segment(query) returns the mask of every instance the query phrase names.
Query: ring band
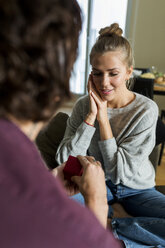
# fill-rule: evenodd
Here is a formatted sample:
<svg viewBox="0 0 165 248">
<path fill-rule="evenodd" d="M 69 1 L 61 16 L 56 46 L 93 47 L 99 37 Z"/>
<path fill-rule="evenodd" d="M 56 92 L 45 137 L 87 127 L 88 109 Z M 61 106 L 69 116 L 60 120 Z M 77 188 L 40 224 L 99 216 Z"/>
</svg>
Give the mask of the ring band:
<svg viewBox="0 0 165 248">
<path fill-rule="evenodd" d="M 88 161 L 88 159 L 84 157 L 83 159 L 84 161 Z"/>
<path fill-rule="evenodd" d="M 100 162 L 94 159 L 93 160 L 92 162 L 95 163 L 96 166 L 100 166 Z"/>
</svg>

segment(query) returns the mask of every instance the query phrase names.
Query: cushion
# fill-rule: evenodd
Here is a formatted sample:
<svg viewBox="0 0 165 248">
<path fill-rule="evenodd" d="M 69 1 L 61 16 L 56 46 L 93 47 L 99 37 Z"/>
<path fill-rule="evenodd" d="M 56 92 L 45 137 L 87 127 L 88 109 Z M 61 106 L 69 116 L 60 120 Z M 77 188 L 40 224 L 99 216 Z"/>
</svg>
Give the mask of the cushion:
<svg viewBox="0 0 165 248">
<path fill-rule="evenodd" d="M 52 169 L 58 166 L 58 164 L 55 160 L 55 155 L 59 145 L 64 136 L 65 131 L 66 127 L 67 120 L 69 116 L 68 115 L 68 114 L 61 112 L 60 112 L 52 118 L 46 126 L 42 129 L 41 130 L 37 136 L 35 141 L 38 148 L 40 152 L 42 157 L 46 163 L 47 166 L 51 169 Z"/>
</svg>

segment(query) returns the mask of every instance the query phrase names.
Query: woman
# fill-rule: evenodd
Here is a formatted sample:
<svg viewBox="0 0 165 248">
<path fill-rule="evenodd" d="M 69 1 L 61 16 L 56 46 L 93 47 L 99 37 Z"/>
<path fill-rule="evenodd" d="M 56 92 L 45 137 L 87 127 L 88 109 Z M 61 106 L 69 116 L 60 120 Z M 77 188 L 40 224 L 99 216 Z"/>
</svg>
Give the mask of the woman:
<svg viewBox="0 0 165 248">
<path fill-rule="evenodd" d="M 0 196 L 1 200 L 0 207 L 0 247 L 8 248 L 13 247 L 36 248 L 67 247 L 71 248 L 106 247 L 123 247 L 110 232 L 105 230 L 108 210 L 104 174 L 99 162 L 93 162 L 91 157 L 78 157 L 85 171 L 80 180 L 74 179 L 77 183 L 81 192 L 84 196 L 87 206 L 97 216 L 98 221 L 88 209 L 80 206 L 68 198 L 59 181 L 48 171 L 34 145 L 25 134 L 28 127 L 37 121 L 48 119 L 54 111 L 61 99 L 69 95 L 69 79 L 72 67 L 76 57 L 79 33 L 81 29 L 81 15 L 79 7 L 75 0 L 32 0 L 11 0 L 7 1 L 0 1 L 0 22 L 1 26 L 0 33 L 0 137 Z M 54 171 L 55 176 L 60 175 L 65 163 L 59 169 Z M 93 186 L 97 180 L 101 180 L 97 192 Z M 95 175 L 93 183 L 89 180 L 91 173 Z M 74 193 L 74 187 L 70 188 Z"/>
<path fill-rule="evenodd" d="M 151 217 L 165 218 L 165 196 L 159 192 L 155 190 L 155 171 L 149 159 L 149 156 L 155 144 L 155 131 L 158 112 L 157 105 L 152 100 L 128 90 L 127 83 L 131 76 L 133 68 L 133 57 L 131 47 L 127 39 L 122 36 L 122 29 L 115 23 L 108 27 L 101 29 L 99 37 L 92 49 L 90 55 L 90 62 L 92 66 L 92 71 L 89 77 L 88 86 L 89 95 L 79 99 L 74 107 L 72 114 L 68 121 L 64 138 L 59 147 L 56 158 L 59 163 L 65 161 L 69 155 L 75 156 L 79 154 L 84 156 L 87 155 L 94 156 L 96 160 L 100 161 L 105 172 L 107 189 L 107 197 L 109 205 L 109 217 L 112 216 L 111 204 L 118 201 L 130 215 L 138 217 L 142 216 Z M 77 200 L 83 202 L 82 195 L 73 196 Z"/>
</svg>

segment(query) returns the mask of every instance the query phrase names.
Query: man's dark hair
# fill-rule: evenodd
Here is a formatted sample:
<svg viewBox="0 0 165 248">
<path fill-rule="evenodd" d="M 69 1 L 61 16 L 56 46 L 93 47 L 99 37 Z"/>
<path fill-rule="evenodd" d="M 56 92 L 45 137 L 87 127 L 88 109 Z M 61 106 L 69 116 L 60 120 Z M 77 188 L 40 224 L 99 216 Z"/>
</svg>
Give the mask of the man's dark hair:
<svg viewBox="0 0 165 248">
<path fill-rule="evenodd" d="M 48 119 L 52 114 L 57 106 L 57 102 L 69 95 L 69 80 L 72 68 L 77 55 L 78 41 L 79 34 L 81 30 L 81 12 L 76 0 L 0 0 L 0 116 L 6 116 L 9 114 L 20 120 L 31 120 L 36 121 Z"/>
</svg>

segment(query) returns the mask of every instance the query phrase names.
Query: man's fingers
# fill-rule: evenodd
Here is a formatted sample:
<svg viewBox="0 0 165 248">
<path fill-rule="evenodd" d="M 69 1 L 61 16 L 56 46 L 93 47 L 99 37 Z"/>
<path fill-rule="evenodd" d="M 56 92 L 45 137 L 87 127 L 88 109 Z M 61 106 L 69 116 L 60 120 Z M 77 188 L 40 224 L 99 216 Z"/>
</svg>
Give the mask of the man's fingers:
<svg viewBox="0 0 165 248">
<path fill-rule="evenodd" d="M 84 156 L 78 155 L 77 157 L 81 164 L 84 169 L 85 169 L 88 164 L 89 166 L 90 161 Z"/>
<path fill-rule="evenodd" d="M 92 156 L 86 156 L 86 157 L 89 161 L 90 162 L 93 164 L 98 165 L 96 166 L 101 166 L 101 163 L 98 161 Z"/>
<path fill-rule="evenodd" d="M 84 156 L 91 162 L 95 162 L 96 161 L 94 157 L 92 156 Z"/>
<path fill-rule="evenodd" d="M 75 183 L 77 185 L 81 184 L 80 183 L 81 177 L 79 176 L 73 176 L 72 178 L 71 176 L 71 181 Z"/>
<path fill-rule="evenodd" d="M 96 161 L 96 163 L 97 165 L 102 167 L 101 163 L 98 161 Z"/>
<path fill-rule="evenodd" d="M 55 177 L 58 176 L 60 175 L 58 174 L 61 174 L 65 166 L 66 162 L 64 162 L 64 163 L 55 168 L 51 171 L 52 173 Z"/>
<path fill-rule="evenodd" d="M 67 161 L 66 161 L 60 165 L 62 169 L 63 168 L 64 168 L 66 164 Z"/>
</svg>

